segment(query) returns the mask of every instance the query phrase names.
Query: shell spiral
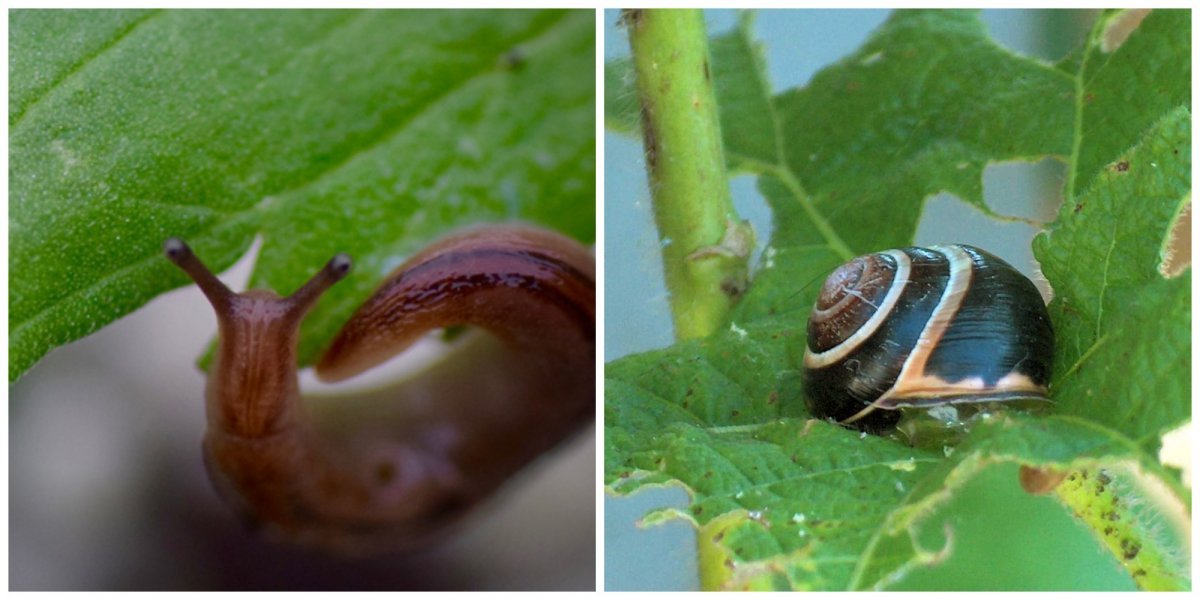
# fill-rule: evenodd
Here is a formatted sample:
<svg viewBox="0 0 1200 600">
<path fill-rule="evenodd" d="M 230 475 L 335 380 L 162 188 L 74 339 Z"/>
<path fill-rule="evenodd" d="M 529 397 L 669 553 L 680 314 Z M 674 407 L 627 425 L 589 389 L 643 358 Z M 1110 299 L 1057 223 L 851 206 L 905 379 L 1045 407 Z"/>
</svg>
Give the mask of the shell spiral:
<svg viewBox="0 0 1200 600">
<path fill-rule="evenodd" d="M 818 418 L 830 418 L 871 432 L 892 428 L 900 418 L 898 408 L 1045 398 L 1055 341 L 1045 304 L 1032 282 L 1006 262 L 978 248 L 962 245 L 889 250 L 853 259 L 836 269 L 823 285 L 808 324 L 804 368 L 804 387 L 810 412 Z"/>
</svg>

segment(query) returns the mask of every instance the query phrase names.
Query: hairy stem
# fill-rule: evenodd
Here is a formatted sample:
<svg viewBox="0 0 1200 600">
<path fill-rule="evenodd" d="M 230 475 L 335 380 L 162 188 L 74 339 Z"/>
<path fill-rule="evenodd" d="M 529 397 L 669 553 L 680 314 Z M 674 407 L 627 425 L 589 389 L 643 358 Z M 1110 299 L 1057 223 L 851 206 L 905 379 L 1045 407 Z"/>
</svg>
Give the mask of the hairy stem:
<svg viewBox="0 0 1200 600">
<path fill-rule="evenodd" d="M 713 89 L 704 21 L 700 10 L 631 10 L 624 13 L 624 23 L 628 28 L 641 105 L 642 127 L 651 194 L 663 255 L 664 273 L 678 340 L 708 336 L 724 324 L 728 313 L 746 288 L 748 258 L 753 246 L 753 232 L 734 212 L 726 175 L 721 134 Z"/>
</svg>

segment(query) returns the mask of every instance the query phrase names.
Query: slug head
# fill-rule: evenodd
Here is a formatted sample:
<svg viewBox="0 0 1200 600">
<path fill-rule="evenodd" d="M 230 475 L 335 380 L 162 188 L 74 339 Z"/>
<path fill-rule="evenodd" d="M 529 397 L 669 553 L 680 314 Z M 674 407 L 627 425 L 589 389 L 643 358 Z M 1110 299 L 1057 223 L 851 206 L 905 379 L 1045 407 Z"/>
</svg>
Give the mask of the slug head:
<svg viewBox="0 0 1200 600">
<path fill-rule="evenodd" d="M 236 294 L 226 286 L 201 262 L 184 242 L 173 237 L 164 243 L 164 255 L 194 280 L 208 299 L 219 320 L 219 343 L 215 361 L 211 368 L 207 392 L 210 420 L 218 429 L 241 436 L 267 435 L 287 426 L 295 416 L 298 393 L 296 354 L 299 325 L 303 317 L 323 293 L 348 273 L 351 267 L 351 259 L 342 253 L 334 257 L 306 283 L 289 296 L 281 297 L 273 292 L 255 289 Z"/>
</svg>

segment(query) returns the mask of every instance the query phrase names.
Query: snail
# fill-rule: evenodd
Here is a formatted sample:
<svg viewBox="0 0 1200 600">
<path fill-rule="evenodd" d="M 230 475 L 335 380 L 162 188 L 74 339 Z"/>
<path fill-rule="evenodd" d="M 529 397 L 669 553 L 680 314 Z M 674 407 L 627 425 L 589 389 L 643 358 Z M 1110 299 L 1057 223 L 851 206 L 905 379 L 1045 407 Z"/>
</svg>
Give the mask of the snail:
<svg viewBox="0 0 1200 600">
<path fill-rule="evenodd" d="M 1054 337 L 1046 306 L 1033 283 L 1005 261 L 970 245 L 950 245 L 889 250 L 856 258 L 835 269 L 823 285 L 808 323 L 804 364 L 804 388 L 811 415 L 877 434 L 898 428 L 914 440 L 922 418 L 952 426 L 968 422 L 971 415 L 1002 407 L 1038 408 L 1047 404 L 1047 386 L 1051 373 Z"/>
<path fill-rule="evenodd" d="M 325 409 L 343 419 L 317 419 L 301 398 L 297 376 L 297 340 L 300 321 L 321 295 L 350 271 L 350 257 L 340 254 L 287 298 L 260 289 L 235 294 L 219 281 L 180 239 L 169 239 L 164 244 L 165 255 L 197 283 L 216 311 L 219 327 L 218 347 L 206 386 L 207 428 L 202 446 L 206 468 L 218 495 L 250 524 L 279 538 L 348 554 L 419 546 L 434 539 L 526 465 L 595 418 L 595 309 L 594 260 L 589 250 L 567 237 L 527 225 L 487 225 L 453 234 L 411 257 L 390 275 L 342 328 L 314 369 L 321 380 L 340 381 L 388 359 L 431 330 L 464 324 L 490 332 L 468 352 L 395 390 L 384 390 L 365 400 L 377 404 L 375 412 L 357 421 L 342 413 L 353 412 L 354 400 Z"/>
</svg>

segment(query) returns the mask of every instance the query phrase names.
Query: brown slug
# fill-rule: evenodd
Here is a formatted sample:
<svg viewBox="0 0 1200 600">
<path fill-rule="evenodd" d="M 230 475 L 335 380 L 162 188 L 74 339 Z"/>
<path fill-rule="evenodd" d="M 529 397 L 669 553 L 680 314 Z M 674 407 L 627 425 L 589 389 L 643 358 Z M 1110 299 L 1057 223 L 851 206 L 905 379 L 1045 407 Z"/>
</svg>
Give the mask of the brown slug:
<svg viewBox="0 0 1200 600">
<path fill-rule="evenodd" d="M 348 378 L 399 353 L 430 330 L 458 325 L 474 326 L 491 334 L 470 348 L 398 387 L 353 400 L 338 399 L 316 408 L 302 400 L 297 377 L 297 341 L 300 321 L 324 291 L 350 272 L 350 257 L 338 254 L 294 294 L 283 298 L 269 291 L 232 292 L 178 239 L 166 240 L 164 253 L 197 283 L 217 313 L 220 340 L 206 388 L 207 431 L 203 442 L 205 465 L 218 494 L 251 524 L 261 526 L 275 537 L 349 553 L 417 546 L 451 525 L 524 466 L 593 420 L 595 400 L 595 261 L 588 249 L 564 236 L 530 226 L 510 224 L 471 228 L 446 237 L 404 262 L 350 318 L 316 366 L 317 378 L 334 381 Z M 377 406 L 358 417 L 357 405 Z"/>
</svg>

